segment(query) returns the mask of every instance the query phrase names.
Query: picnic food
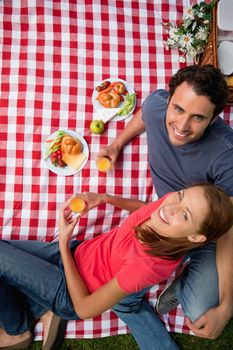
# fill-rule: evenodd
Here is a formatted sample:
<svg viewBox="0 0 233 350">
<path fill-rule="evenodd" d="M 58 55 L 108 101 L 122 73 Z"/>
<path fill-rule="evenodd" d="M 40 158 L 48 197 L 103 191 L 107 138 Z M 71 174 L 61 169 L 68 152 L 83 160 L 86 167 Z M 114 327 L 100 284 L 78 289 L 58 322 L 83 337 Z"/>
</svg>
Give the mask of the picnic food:
<svg viewBox="0 0 233 350">
<path fill-rule="evenodd" d="M 111 83 L 110 81 L 104 81 L 102 84 L 96 87 L 96 91 L 100 92 L 101 91 L 109 87 Z"/>
<path fill-rule="evenodd" d="M 63 137 L 65 134 L 66 133 L 62 131 L 58 131 L 57 134 L 57 136 L 53 139 L 49 139 L 45 141 L 48 143 L 48 146 L 46 150 L 44 155 L 44 159 L 46 159 L 49 157 L 53 165 L 56 166 L 64 167 L 67 165 L 63 162 L 62 157 L 62 153 L 60 147 L 61 141 Z"/>
<path fill-rule="evenodd" d="M 98 170 L 102 172 L 106 172 L 111 169 L 112 163 L 111 165 L 111 160 L 107 157 L 100 157 L 96 159 L 96 165 Z"/>
<path fill-rule="evenodd" d="M 62 158 L 62 159 L 65 163 L 67 165 L 73 169 L 75 170 L 79 169 L 81 165 L 82 165 L 86 158 L 86 155 L 82 152 L 78 154 L 71 154 L 65 153 Z"/>
<path fill-rule="evenodd" d="M 116 93 L 119 94 L 123 94 L 126 89 L 125 90 L 125 85 L 121 82 L 117 82 L 114 86 L 113 88 Z"/>
<path fill-rule="evenodd" d="M 109 91 L 111 92 L 103 93 L 99 96 L 99 102 L 106 108 L 115 108 L 119 105 L 121 101 L 120 96 L 119 94 L 113 91 Z"/>
<path fill-rule="evenodd" d="M 71 211 L 76 212 L 83 212 L 85 209 L 87 204 L 86 203 L 80 196 L 75 196 L 71 198 L 69 202 L 69 207 Z"/>
<path fill-rule="evenodd" d="M 121 109 L 120 110 L 117 114 L 118 115 L 126 115 L 130 113 L 130 112 L 133 108 L 135 104 L 136 100 L 136 94 L 134 93 L 132 94 L 127 94 L 125 98 L 125 102 Z"/>
<path fill-rule="evenodd" d="M 51 162 L 54 166 L 58 166 L 62 168 L 66 167 L 67 165 L 73 169 L 76 170 L 82 165 L 86 158 L 86 155 L 82 152 L 83 148 L 82 142 L 76 138 L 68 134 L 63 131 L 58 131 L 56 137 L 52 140 L 46 140 L 49 144 L 47 149 L 45 153 L 44 159 L 50 158 Z"/>
<path fill-rule="evenodd" d="M 92 100 L 93 106 L 98 116 L 92 119 L 99 119 L 105 124 L 112 119 L 115 121 L 122 120 L 129 116 L 132 113 L 136 106 L 136 94 L 133 88 L 125 81 L 119 78 L 114 79 L 110 78 L 108 80 L 104 81 L 94 89 L 92 96 Z M 111 107 L 107 105 L 107 103 L 110 105 L 109 99 L 110 100 L 117 95 L 116 94 L 120 96 L 120 102 L 118 96 L 117 99 L 116 107 Z M 107 88 L 103 87 L 107 86 Z"/>
<path fill-rule="evenodd" d="M 64 167 L 67 165 L 62 158 L 62 153 L 60 149 L 56 150 L 58 151 L 52 153 L 50 156 L 51 161 L 56 167 L 57 165 L 63 168 Z"/>
<path fill-rule="evenodd" d="M 77 139 L 69 135 L 64 135 L 61 141 L 60 147 L 63 154 L 67 153 L 72 155 L 81 153 L 83 147 L 81 142 Z"/>
<path fill-rule="evenodd" d="M 104 124 L 102 120 L 93 120 L 90 124 L 90 130 L 95 134 L 101 134 L 104 130 Z"/>
<path fill-rule="evenodd" d="M 82 154 L 83 147 L 82 142 L 77 139 L 76 138 L 69 135 L 65 135 L 62 139 L 61 143 L 62 159 L 65 163 L 67 165 L 71 167 L 72 169 L 77 170 L 82 164 L 86 158 L 86 157 L 83 152 Z"/>
<path fill-rule="evenodd" d="M 119 106 L 122 101 L 124 101 L 124 99 L 123 94 L 127 94 L 128 92 L 126 89 L 124 82 L 118 81 L 110 83 L 109 81 L 105 81 L 100 85 L 95 88 L 99 92 L 97 98 L 102 106 L 106 108 L 115 108 Z"/>
</svg>

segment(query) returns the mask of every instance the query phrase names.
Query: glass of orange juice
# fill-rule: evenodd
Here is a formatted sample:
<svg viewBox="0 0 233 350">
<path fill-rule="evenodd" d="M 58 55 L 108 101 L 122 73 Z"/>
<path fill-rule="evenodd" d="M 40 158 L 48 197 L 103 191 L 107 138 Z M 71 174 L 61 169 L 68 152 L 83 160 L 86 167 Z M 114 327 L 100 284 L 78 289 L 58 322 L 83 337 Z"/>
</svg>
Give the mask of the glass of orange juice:
<svg viewBox="0 0 233 350">
<path fill-rule="evenodd" d="M 112 168 L 112 166 L 111 159 L 107 157 L 100 157 L 96 159 L 96 165 L 98 170 L 102 172 L 106 172 Z"/>
<path fill-rule="evenodd" d="M 84 199 L 77 195 L 76 195 L 72 197 L 71 198 L 69 202 L 69 206 L 70 210 L 76 213 L 79 213 L 84 211 L 87 205 L 87 204 Z"/>
</svg>

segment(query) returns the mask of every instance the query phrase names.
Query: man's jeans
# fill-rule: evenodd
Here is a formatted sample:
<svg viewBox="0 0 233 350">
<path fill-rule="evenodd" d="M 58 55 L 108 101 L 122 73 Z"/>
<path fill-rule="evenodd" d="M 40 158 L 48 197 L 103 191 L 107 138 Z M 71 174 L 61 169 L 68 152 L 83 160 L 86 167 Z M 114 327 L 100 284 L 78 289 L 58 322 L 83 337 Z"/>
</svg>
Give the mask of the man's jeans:
<svg viewBox="0 0 233 350">
<path fill-rule="evenodd" d="M 184 314 L 194 321 L 210 308 L 217 306 L 219 301 L 218 288 L 218 277 L 216 265 L 215 243 L 210 243 L 204 247 L 191 252 L 184 258 L 183 262 L 190 258 L 189 271 L 187 275 L 179 282 L 176 292 L 176 296 L 180 302 L 184 311 Z M 134 295 L 131 295 L 123 299 L 123 301 L 114 307 L 113 311 L 128 325 L 141 350 L 173 350 L 178 349 L 177 345 L 173 341 L 154 311 L 145 300 L 143 302 L 138 292 Z"/>
<path fill-rule="evenodd" d="M 78 319 L 74 312 L 66 290 L 64 274 L 59 251 L 57 243 L 48 243 L 29 241 L 0 241 L 0 278 L 4 278 L 3 287 L 0 285 L 0 327 L 4 328 L 9 334 L 19 334 L 29 329 L 32 320 L 44 313 L 46 309 L 51 309 L 62 317 L 68 319 Z M 211 244 L 189 254 L 190 260 L 190 271 L 178 288 L 177 293 L 185 313 L 193 321 L 208 309 L 218 304 L 218 281 L 215 257 L 215 246 Z M 113 310 L 129 327 L 141 350 L 177 350 L 178 346 L 174 342 L 158 317 L 147 301 L 143 299 L 146 289 L 139 293 L 135 293 L 123 299 Z M 27 295 L 25 310 L 16 302 L 26 298 L 18 290 Z M 71 250 L 75 249 L 77 242 L 71 242 Z M 42 258 L 44 263 L 42 271 L 40 265 Z M 30 255 L 24 252 L 31 252 L 34 256 Z M 18 289 L 11 288 L 10 283 Z M 13 297 L 17 294 L 17 299 Z"/>
</svg>

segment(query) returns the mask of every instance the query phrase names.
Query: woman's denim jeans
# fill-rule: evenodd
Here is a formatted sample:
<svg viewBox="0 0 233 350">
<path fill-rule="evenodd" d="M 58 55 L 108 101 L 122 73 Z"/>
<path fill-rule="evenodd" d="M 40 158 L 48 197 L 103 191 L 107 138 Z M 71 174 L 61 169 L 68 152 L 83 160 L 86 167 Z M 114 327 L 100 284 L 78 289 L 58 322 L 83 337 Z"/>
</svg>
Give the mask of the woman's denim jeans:
<svg viewBox="0 0 233 350">
<path fill-rule="evenodd" d="M 22 333 L 30 328 L 33 320 L 39 317 L 47 310 L 51 310 L 64 319 L 79 319 L 73 308 L 66 285 L 62 262 L 57 242 L 50 243 L 35 241 L 8 241 L 0 240 L 0 328 L 4 328 L 8 333 L 13 335 Z M 71 244 L 71 250 L 73 251 L 79 242 L 74 240 Z"/>
<path fill-rule="evenodd" d="M 19 334 L 30 328 L 32 320 L 44 313 L 49 308 L 65 319 L 79 319 L 74 311 L 67 292 L 61 259 L 57 243 L 49 243 L 30 241 L 0 241 L 0 277 L 2 281 L 0 287 L 0 327 L 4 328 L 10 334 Z M 210 244 L 202 248 L 191 252 L 186 258 L 190 258 L 190 265 L 189 272 L 180 282 L 177 289 L 177 296 L 181 302 L 185 314 L 194 321 L 208 309 L 218 304 L 218 280 L 215 255 L 215 244 Z M 143 297 L 147 289 L 139 293 L 135 293 L 123 299 L 113 310 L 128 326 L 131 331 L 141 350 L 175 350 L 179 348 L 172 339 L 163 324 L 149 304 Z M 74 250 L 78 243 L 71 241 L 71 249 Z M 24 309 L 21 302 L 25 298 Z"/>
</svg>

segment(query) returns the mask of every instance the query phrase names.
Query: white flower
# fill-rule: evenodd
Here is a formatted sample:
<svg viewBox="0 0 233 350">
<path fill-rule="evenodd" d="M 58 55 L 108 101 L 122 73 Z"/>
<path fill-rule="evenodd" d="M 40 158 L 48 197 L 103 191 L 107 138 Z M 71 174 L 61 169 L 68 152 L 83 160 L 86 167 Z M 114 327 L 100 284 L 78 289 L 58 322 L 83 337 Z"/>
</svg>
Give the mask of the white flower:
<svg viewBox="0 0 233 350">
<path fill-rule="evenodd" d="M 195 37 L 197 40 L 201 40 L 205 41 L 206 40 L 208 36 L 208 32 L 206 28 L 207 27 L 199 27 L 198 31 L 195 35 Z"/>
<path fill-rule="evenodd" d="M 177 44 L 177 41 L 173 40 L 175 39 L 168 38 L 166 42 L 167 46 L 172 47 L 176 44 Z"/>
<path fill-rule="evenodd" d="M 185 8 L 184 13 L 182 19 L 185 20 L 188 18 L 191 20 L 195 19 L 194 18 L 194 11 L 192 7 L 190 7 L 186 9 Z"/>
<path fill-rule="evenodd" d="M 197 50 L 196 50 L 192 47 L 191 47 L 187 50 L 187 54 L 190 58 L 194 58 L 197 54 L 198 53 Z"/>
<path fill-rule="evenodd" d="M 188 19 L 185 19 L 184 24 L 183 22 L 184 29 L 186 29 L 192 24 L 192 20 L 190 18 L 186 18 Z"/>
<path fill-rule="evenodd" d="M 193 42 L 194 38 L 193 40 L 193 35 L 191 33 L 188 33 L 184 34 L 181 36 L 179 41 L 182 47 L 187 48 L 191 46 Z"/>
</svg>

